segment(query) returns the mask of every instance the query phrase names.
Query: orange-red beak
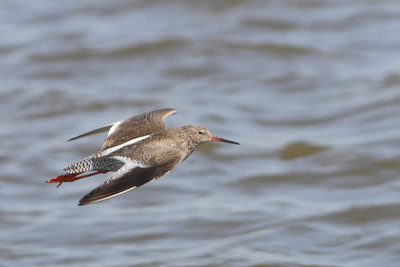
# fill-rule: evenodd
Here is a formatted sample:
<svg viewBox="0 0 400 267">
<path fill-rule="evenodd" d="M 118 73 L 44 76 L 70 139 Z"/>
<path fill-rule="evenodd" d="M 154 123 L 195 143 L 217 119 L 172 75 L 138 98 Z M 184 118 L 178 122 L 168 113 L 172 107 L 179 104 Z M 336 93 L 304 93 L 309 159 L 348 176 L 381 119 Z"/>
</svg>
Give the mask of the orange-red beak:
<svg viewBox="0 0 400 267">
<path fill-rule="evenodd" d="M 210 140 L 213 141 L 223 142 L 228 143 L 240 145 L 238 142 L 233 141 L 218 137 L 216 137 L 212 136 Z"/>
</svg>

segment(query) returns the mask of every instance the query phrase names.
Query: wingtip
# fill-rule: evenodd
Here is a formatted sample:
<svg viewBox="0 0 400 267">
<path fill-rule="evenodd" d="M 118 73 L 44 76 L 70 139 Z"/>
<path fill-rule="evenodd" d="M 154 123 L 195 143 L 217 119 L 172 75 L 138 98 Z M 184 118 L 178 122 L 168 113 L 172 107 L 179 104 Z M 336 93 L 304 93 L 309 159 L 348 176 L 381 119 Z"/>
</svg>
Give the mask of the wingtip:
<svg viewBox="0 0 400 267">
<path fill-rule="evenodd" d="M 173 108 L 165 108 L 167 109 L 162 109 L 168 112 L 166 113 L 165 117 L 171 115 L 173 115 L 177 113 L 177 110 Z"/>
<path fill-rule="evenodd" d="M 89 201 L 85 200 L 85 197 L 83 197 L 83 198 L 79 200 L 78 206 L 84 206 L 95 203 L 96 202 L 98 201 Z"/>
<path fill-rule="evenodd" d="M 80 135 L 73 137 L 67 140 L 67 142 L 73 141 L 78 139 L 84 137 L 84 135 Z"/>
<path fill-rule="evenodd" d="M 78 206 L 84 206 L 89 205 L 100 201 L 103 199 L 94 199 L 90 197 L 90 193 L 86 195 L 79 200 Z"/>
</svg>

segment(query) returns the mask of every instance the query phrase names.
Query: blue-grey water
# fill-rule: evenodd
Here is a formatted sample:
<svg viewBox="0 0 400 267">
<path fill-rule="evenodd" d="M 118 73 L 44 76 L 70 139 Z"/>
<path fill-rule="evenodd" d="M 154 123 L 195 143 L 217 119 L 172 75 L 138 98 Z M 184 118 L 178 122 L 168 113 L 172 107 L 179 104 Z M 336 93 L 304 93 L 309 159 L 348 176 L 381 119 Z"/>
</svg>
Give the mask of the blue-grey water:
<svg viewBox="0 0 400 267">
<path fill-rule="evenodd" d="M 400 1 L 352 0 L 213 0 L 191 1 L 187 0 L 41 1 L 3 0 L 0 4 L 0 197 L 0 266 L 355 266 L 400 266 Z M 166 176 L 135 190 L 106 201 L 83 207 L 76 206 L 79 199 L 106 179 L 107 175 L 99 175 L 57 187 L 44 181 L 60 174 L 66 165 L 97 151 L 105 135 L 100 135 L 71 142 L 65 140 L 84 132 L 150 110 L 165 107 L 176 108 L 179 113 L 166 119 L 169 128 L 194 123 L 206 126 L 216 135 L 240 142 L 241 146 L 225 144 L 206 144 Z"/>
</svg>

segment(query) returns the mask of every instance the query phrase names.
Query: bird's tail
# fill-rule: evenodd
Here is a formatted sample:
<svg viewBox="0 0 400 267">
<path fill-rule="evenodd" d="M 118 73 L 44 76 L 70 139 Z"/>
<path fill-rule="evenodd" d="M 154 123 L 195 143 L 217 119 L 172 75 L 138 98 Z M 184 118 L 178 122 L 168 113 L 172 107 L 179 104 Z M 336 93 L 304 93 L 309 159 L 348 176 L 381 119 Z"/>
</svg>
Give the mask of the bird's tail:
<svg viewBox="0 0 400 267">
<path fill-rule="evenodd" d="M 69 164 L 64 170 L 67 174 L 71 174 L 82 173 L 88 171 L 101 171 L 105 170 L 110 171 L 115 171 L 119 169 L 124 163 L 116 159 L 112 158 L 88 158 Z"/>
<path fill-rule="evenodd" d="M 90 157 L 85 159 L 72 163 L 63 170 L 67 173 L 66 174 L 58 176 L 46 181 L 48 183 L 59 183 L 57 187 L 58 187 L 64 182 L 72 182 L 77 180 L 95 175 L 102 173 L 106 173 L 109 171 L 116 171 L 125 164 L 123 162 L 113 158 L 100 158 Z M 79 175 L 88 171 L 95 171 L 85 175 Z"/>
</svg>

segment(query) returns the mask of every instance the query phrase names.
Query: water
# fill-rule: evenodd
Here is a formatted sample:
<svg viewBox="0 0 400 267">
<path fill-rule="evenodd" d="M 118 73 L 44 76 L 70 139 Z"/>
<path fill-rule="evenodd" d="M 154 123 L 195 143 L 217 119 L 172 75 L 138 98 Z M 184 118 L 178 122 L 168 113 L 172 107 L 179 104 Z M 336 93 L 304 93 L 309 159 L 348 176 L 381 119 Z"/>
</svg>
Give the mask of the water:
<svg viewBox="0 0 400 267">
<path fill-rule="evenodd" d="M 283 0 L 129 1 L 22 1 L 10 0 L 0 3 L 0 78 L 1 144 L 0 265 L 5 266 L 355 266 L 397 266 L 400 259 L 400 151 L 400 91 L 399 54 L 400 4 L 396 1 L 343 1 Z M 83 207 L 76 206 L 79 199 L 107 177 L 102 175 L 63 185 L 58 189 L 44 181 L 61 173 L 67 164 L 97 151 L 104 136 L 100 135 L 72 142 L 64 141 L 78 134 L 133 115 L 163 107 L 177 108 L 178 114 L 165 120 L 170 127 L 192 124 L 206 125 L 215 135 L 241 142 L 241 146 L 222 144 L 206 144 L 166 176 L 141 188 L 107 201 Z"/>
</svg>

